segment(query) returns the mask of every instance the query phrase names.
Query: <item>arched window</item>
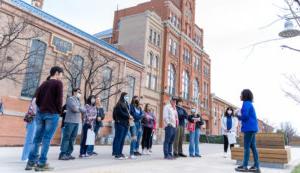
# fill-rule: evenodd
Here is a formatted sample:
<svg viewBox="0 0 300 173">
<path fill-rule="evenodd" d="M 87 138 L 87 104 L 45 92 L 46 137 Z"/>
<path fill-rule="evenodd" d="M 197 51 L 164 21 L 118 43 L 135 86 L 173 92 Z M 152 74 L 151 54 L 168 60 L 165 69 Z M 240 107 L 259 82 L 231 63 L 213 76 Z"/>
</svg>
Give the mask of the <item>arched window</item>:
<svg viewBox="0 0 300 173">
<path fill-rule="evenodd" d="M 112 76 L 112 69 L 108 67 L 105 67 L 102 73 L 102 82 L 104 91 L 102 91 L 100 97 L 102 101 L 102 105 L 105 111 L 108 111 L 109 102 L 109 98 L 111 86 Z"/>
<path fill-rule="evenodd" d="M 159 58 L 157 54 L 154 58 L 153 56 L 152 67 L 154 68 L 158 68 L 158 58 Z"/>
<path fill-rule="evenodd" d="M 22 90 L 20 95 L 24 97 L 28 97 L 32 98 L 34 96 L 35 92 L 39 85 L 41 75 L 45 57 L 47 47 L 46 43 L 43 42 L 39 40 L 33 40 L 32 43 L 29 55 L 26 74 L 24 80 Z"/>
<path fill-rule="evenodd" d="M 189 98 L 189 76 L 187 71 L 185 71 L 183 72 L 182 85 L 183 90 L 182 95 L 183 99 L 184 99 L 188 100 Z"/>
<path fill-rule="evenodd" d="M 194 101 L 197 102 L 198 102 L 199 98 L 198 99 L 199 89 L 199 84 L 197 79 L 194 79 L 193 84 L 193 91 Z"/>
<path fill-rule="evenodd" d="M 129 76 L 127 77 L 128 81 L 127 79 L 128 83 L 128 88 L 127 86 L 128 90 L 127 92 L 130 99 L 131 100 L 134 95 L 135 87 L 135 78 L 133 76 Z"/>
<path fill-rule="evenodd" d="M 153 52 L 150 52 L 149 55 L 149 64 L 152 68 L 154 56 Z"/>
<path fill-rule="evenodd" d="M 174 65 L 170 64 L 169 63 L 168 72 L 168 93 L 171 95 L 175 95 L 175 85 L 176 77 Z"/>
</svg>

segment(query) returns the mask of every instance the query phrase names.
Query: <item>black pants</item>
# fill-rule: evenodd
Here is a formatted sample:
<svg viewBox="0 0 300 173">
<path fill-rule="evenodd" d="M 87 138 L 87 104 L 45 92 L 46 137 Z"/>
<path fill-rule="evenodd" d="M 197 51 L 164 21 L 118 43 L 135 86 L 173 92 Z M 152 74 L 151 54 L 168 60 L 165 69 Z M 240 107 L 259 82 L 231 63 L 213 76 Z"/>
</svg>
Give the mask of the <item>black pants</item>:
<svg viewBox="0 0 300 173">
<path fill-rule="evenodd" d="M 87 136 L 87 132 L 90 126 L 91 125 L 85 124 L 83 126 L 81 135 L 82 135 L 81 139 L 80 150 L 80 155 L 83 155 L 87 153 L 87 148 L 88 146 L 86 144 Z"/>
<path fill-rule="evenodd" d="M 150 138 L 150 146 L 149 146 L 151 150 L 152 146 L 153 138 L 154 133 L 152 131 Z"/>
<path fill-rule="evenodd" d="M 229 144 L 227 135 L 223 135 L 224 137 L 224 152 L 227 153 Z M 230 144 L 230 148 L 234 147 L 234 144 Z"/>
<path fill-rule="evenodd" d="M 149 149 L 150 149 L 150 143 L 152 131 L 153 130 L 152 128 L 144 127 L 143 129 L 142 144 L 142 149 L 146 148 Z"/>
</svg>

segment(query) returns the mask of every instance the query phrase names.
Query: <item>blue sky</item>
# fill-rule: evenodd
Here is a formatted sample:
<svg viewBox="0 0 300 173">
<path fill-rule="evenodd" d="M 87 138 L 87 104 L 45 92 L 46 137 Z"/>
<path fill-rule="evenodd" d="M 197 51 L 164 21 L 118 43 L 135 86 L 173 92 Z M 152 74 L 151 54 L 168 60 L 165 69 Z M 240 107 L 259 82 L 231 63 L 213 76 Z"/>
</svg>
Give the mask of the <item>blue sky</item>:
<svg viewBox="0 0 300 173">
<path fill-rule="evenodd" d="M 277 15 L 282 13 L 275 5 L 283 6 L 283 0 L 232 0 L 228 1 L 220 0 L 196 0 L 197 5 L 196 14 L 196 23 L 202 28 L 204 28 L 204 46 L 212 61 L 212 92 L 224 99 L 229 101 L 238 106 L 241 106 L 239 96 L 242 89 L 249 88 L 253 91 L 255 98 L 255 106 L 259 119 L 267 119 L 271 122 L 276 125 L 283 121 L 291 121 L 295 127 L 300 127 L 299 115 L 300 111 L 299 105 L 284 96 L 282 89 L 287 88 L 285 79 L 283 77 L 284 74 L 297 74 L 300 78 L 300 53 L 280 48 L 280 45 L 285 44 L 297 47 L 300 43 L 300 37 L 281 41 L 271 42 L 259 45 L 255 47 L 254 51 L 248 56 L 251 51 L 251 47 L 246 47 L 251 44 L 270 39 L 278 38 L 278 32 L 283 29 L 283 22 L 279 22 L 269 27 L 262 29 L 260 28 L 277 19 Z M 92 34 L 112 27 L 113 17 L 114 12 L 119 6 L 119 9 L 128 7 L 147 1 L 145 0 L 65 0 L 45 0 L 44 10 L 49 13 L 79 28 Z"/>
</svg>

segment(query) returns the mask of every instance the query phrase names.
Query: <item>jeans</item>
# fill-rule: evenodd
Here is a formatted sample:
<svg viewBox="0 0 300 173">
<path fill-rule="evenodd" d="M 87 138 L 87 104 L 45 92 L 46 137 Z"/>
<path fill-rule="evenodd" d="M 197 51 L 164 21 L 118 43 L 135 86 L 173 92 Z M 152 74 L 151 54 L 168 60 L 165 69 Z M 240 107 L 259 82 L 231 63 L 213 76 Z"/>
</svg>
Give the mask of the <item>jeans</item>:
<svg viewBox="0 0 300 173">
<path fill-rule="evenodd" d="M 96 140 L 98 135 L 99 130 L 100 132 L 101 126 L 96 124 L 94 128 L 95 136 L 96 134 Z M 88 145 L 87 152 L 89 154 L 93 154 L 94 150 L 94 145 Z"/>
<path fill-rule="evenodd" d="M 246 132 L 248 133 L 244 133 L 244 155 L 243 166 L 246 167 L 248 166 L 248 163 L 250 155 L 250 147 L 251 149 L 253 154 L 254 162 L 254 166 L 257 168 L 259 168 L 259 158 L 258 153 L 256 147 L 256 133 L 252 132 Z"/>
<path fill-rule="evenodd" d="M 153 129 L 148 127 L 144 127 L 143 131 L 142 144 L 142 148 L 144 151 L 144 147 L 145 148 L 149 150 L 150 148 L 150 140 L 152 140 L 151 136 L 152 134 Z"/>
<path fill-rule="evenodd" d="M 165 138 L 163 146 L 164 154 L 165 159 L 167 157 L 171 157 L 172 155 L 172 146 L 175 138 L 176 128 L 169 125 L 170 126 L 165 127 Z"/>
<path fill-rule="evenodd" d="M 65 155 L 70 156 L 72 154 L 74 147 L 74 143 L 76 139 L 78 132 L 79 124 L 77 123 L 69 123 L 65 122 L 64 127 L 63 135 L 60 149 L 61 151 L 60 156 Z"/>
<path fill-rule="evenodd" d="M 190 132 L 189 149 L 189 155 L 192 156 L 200 156 L 199 143 L 200 133 L 200 129 L 198 128 L 196 128 L 194 132 Z"/>
<path fill-rule="evenodd" d="M 36 130 L 36 123 L 35 118 L 31 121 L 33 122 L 27 123 L 26 128 L 26 134 L 23 150 L 22 156 L 21 160 L 24 161 L 28 159 L 31 149 L 33 145 L 33 141 Z"/>
<path fill-rule="evenodd" d="M 174 144 L 173 146 L 174 150 L 174 154 L 183 154 L 183 150 L 182 148 L 184 137 L 185 129 L 186 128 L 182 126 L 178 126 L 176 132 Z"/>
<path fill-rule="evenodd" d="M 33 144 L 29 157 L 29 163 L 33 164 L 37 162 L 38 162 L 39 165 L 45 165 L 47 161 L 47 156 L 49 149 L 51 141 L 54 135 L 58 125 L 59 120 L 59 116 L 58 114 L 44 113 L 38 112 L 35 119 L 36 119 L 36 131 L 34 139 Z M 40 143 L 42 147 L 41 152 L 39 159 L 38 158 L 39 149 Z"/>
<path fill-rule="evenodd" d="M 135 122 L 135 126 L 136 130 L 137 140 L 132 140 L 130 146 L 130 154 L 131 156 L 134 152 L 138 152 L 139 150 L 139 143 L 140 143 L 143 132 L 142 126 L 140 120 L 139 122 Z"/>
<path fill-rule="evenodd" d="M 115 156 L 120 156 L 122 153 L 125 140 L 126 136 L 128 132 L 128 126 L 125 125 L 117 122 L 115 122 L 115 134 L 113 142 L 113 149 L 112 154 Z"/>
<path fill-rule="evenodd" d="M 227 153 L 229 144 L 228 137 L 227 135 L 223 135 L 224 139 L 224 152 Z M 234 147 L 234 144 L 230 144 L 230 149 Z"/>
</svg>

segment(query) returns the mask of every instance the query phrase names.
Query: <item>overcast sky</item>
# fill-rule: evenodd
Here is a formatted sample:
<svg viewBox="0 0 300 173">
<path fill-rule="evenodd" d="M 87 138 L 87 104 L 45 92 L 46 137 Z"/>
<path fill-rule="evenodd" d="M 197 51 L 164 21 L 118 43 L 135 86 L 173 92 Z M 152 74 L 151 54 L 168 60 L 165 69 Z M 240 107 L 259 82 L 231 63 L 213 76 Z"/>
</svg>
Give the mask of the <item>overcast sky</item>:
<svg viewBox="0 0 300 173">
<path fill-rule="evenodd" d="M 241 90 L 245 88 L 250 88 L 254 94 L 256 111 L 260 119 L 267 119 L 271 122 L 277 125 L 281 122 L 286 121 L 291 121 L 296 128 L 300 131 L 300 106 L 284 96 L 282 89 L 287 88 L 284 74 L 294 74 L 300 76 L 300 52 L 295 52 L 285 49 L 281 49 L 279 45 L 286 44 L 300 49 L 300 37 L 286 40 L 273 42 L 257 45 L 253 51 L 249 45 L 261 41 L 278 38 L 278 34 L 283 28 L 283 22 L 279 22 L 264 29 L 262 27 L 276 20 L 278 15 L 282 13 L 277 6 L 283 6 L 282 0 L 196 0 L 197 5 L 196 10 L 196 23 L 202 28 L 204 28 L 204 43 L 205 51 L 209 54 L 212 61 L 212 92 L 218 96 L 238 106 L 242 106 L 239 98 Z M 63 0 L 45 0 L 44 9 L 47 12 L 87 32 L 93 34 L 112 27 L 113 15 L 118 6 L 120 9 L 132 6 L 148 0 Z"/>
</svg>

